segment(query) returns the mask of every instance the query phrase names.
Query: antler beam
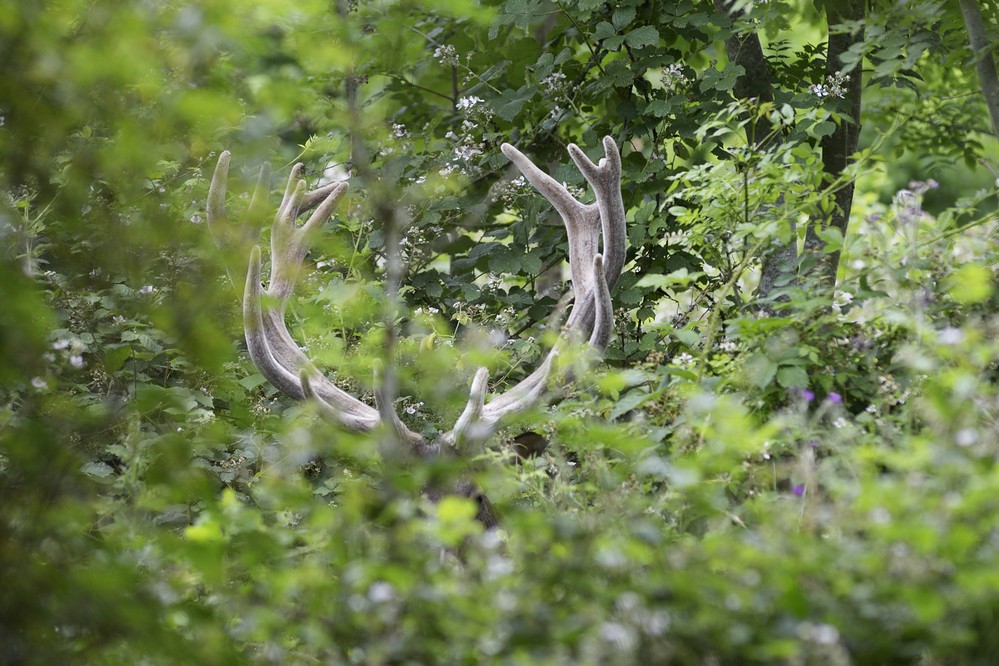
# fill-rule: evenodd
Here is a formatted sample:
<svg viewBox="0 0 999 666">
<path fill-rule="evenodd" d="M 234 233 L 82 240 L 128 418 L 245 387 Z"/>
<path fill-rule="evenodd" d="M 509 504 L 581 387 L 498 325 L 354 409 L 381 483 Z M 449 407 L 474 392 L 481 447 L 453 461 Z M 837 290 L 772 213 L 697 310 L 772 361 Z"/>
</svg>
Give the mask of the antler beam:
<svg viewBox="0 0 999 666">
<path fill-rule="evenodd" d="M 625 214 L 621 191 L 621 160 L 617 145 L 610 136 L 603 139 L 604 157 L 594 164 L 575 144 L 568 147 L 570 157 L 595 192 L 595 203 L 583 204 L 512 145 L 503 144 L 501 150 L 561 215 L 568 236 L 568 258 L 574 297 L 573 309 L 555 345 L 532 373 L 510 389 L 487 400 L 488 372 L 484 367 L 475 372 L 467 405 L 452 430 L 442 436 L 437 446 L 429 446 L 420 435 L 407 428 L 391 408 L 381 412 L 344 392 L 319 372 L 291 337 L 285 322 L 286 307 L 309 247 L 310 238 L 330 217 L 347 188 L 347 183 L 333 184 L 307 193 L 300 163 L 292 169 L 273 223 L 271 237 L 271 276 L 267 289 L 262 286 L 260 246 L 251 249 L 243 299 L 244 332 L 251 359 L 266 379 L 291 398 L 315 400 L 322 415 L 351 431 L 368 432 L 386 424 L 400 439 L 423 454 L 469 441 L 482 441 L 494 434 L 504 418 L 534 405 L 546 389 L 557 356 L 566 343 L 585 341 L 600 353 L 606 348 L 614 325 L 610 292 L 624 267 L 626 250 Z M 233 244 L 224 207 L 230 156 L 228 150 L 220 156 L 209 191 L 207 208 L 209 225 L 220 247 Z M 251 216 L 263 206 L 269 179 L 269 166 L 263 166 L 251 204 Z M 311 210 L 311 216 L 299 227 L 297 219 Z"/>
</svg>

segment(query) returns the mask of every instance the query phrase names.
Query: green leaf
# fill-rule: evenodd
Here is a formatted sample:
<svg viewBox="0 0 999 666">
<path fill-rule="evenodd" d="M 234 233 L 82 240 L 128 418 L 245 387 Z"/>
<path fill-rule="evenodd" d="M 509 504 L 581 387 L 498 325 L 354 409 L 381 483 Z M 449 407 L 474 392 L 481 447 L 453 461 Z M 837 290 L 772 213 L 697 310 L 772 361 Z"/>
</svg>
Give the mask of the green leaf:
<svg viewBox="0 0 999 666">
<path fill-rule="evenodd" d="M 614 12 L 612 18 L 612 22 L 615 28 L 620 29 L 625 27 L 635 19 L 637 8 L 633 6 L 626 6 L 624 7 L 618 7 Z"/>
<path fill-rule="evenodd" d="M 535 86 L 525 85 L 515 91 L 511 90 L 504 91 L 499 97 L 491 102 L 491 104 L 495 110 L 498 117 L 504 120 L 511 121 L 520 113 L 524 105 L 535 94 L 536 90 Z"/>
<path fill-rule="evenodd" d="M 780 368 L 776 374 L 776 378 L 779 385 L 785 388 L 804 388 L 808 386 L 809 380 L 807 373 L 803 368 L 796 366 L 786 366 Z"/>
<path fill-rule="evenodd" d="M 643 26 L 628 33 L 625 40 L 630 47 L 635 48 L 641 48 L 645 46 L 652 46 L 658 44 L 660 36 L 658 30 L 652 26 Z"/>
<path fill-rule="evenodd" d="M 990 269 L 978 263 L 968 263 L 956 270 L 947 280 L 947 287 L 949 295 L 957 302 L 963 304 L 970 304 L 982 302 L 988 299 L 992 293 L 993 278 Z"/>
<path fill-rule="evenodd" d="M 777 374 L 778 368 L 777 364 L 767 357 L 761 354 L 756 354 L 747 361 L 745 368 L 748 380 L 757 387 L 763 388 L 769 385 Z"/>
<path fill-rule="evenodd" d="M 246 389 L 251 389 L 251 390 L 267 383 L 267 379 L 261 374 L 255 373 L 242 378 L 237 382 Z"/>
</svg>

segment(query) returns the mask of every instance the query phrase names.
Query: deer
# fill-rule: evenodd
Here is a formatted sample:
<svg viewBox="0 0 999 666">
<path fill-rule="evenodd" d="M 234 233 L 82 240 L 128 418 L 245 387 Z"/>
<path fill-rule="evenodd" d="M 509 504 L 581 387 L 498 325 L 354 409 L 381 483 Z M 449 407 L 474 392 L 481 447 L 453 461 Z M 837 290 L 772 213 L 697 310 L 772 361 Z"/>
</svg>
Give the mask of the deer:
<svg viewBox="0 0 999 666">
<path fill-rule="evenodd" d="M 576 144 L 568 145 L 568 154 L 595 193 L 595 202 L 585 205 L 514 146 L 504 142 L 500 149 L 538 192 L 550 202 L 561 218 L 567 233 L 572 306 L 554 344 L 533 371 L 509 389 L 490 396 L 488 368 L 478 368 L 471 382 L 467 403 L 453 427 L 431 442 L 407 427 L 391 404 L 376 388 L 374 407 L 347 393 L 320 372 L 293 338 L 284 317 L 314 233 L 329 221 L 349 185 L 345 182 L 329 184 L 308 192 L 301 162 L 293 167 L 272 224 L 269 284 L 263 287 L 260 245 L 251 248 L 242 300 L 242 317 L 247 351 L 255 367 L 268 382 L 292 400 L 311 402 L 323 418 L 348 431 L 367 434 L 382 428 L 422 459 L 484 443 L 496 434 L 504 420 L 537 404 L 545 394 L 559 354 L 566 345 L 584 343 L 599 357 L 609 344 L 613 330 L 612 290 L 625 264 L 627 243 L 625 213 L 621 188 L 621 156 L 614 139 L 608 136 L 603 139 L 604 157 L 594 164 Z M 209 188 L 206 213 L 209 229 L 220 249 L 231 244 L 225 206 L 231 152 L 221 152 Z M 461 482 L 453 492 L 479 501 L 479 519 L 489 527 L 496 524 L 495 515 L 484 496 L 470 482 Z M 263 208 L 269 186 L 270 166 L 262 166 L 248 213 L 255 214 Z M 300 225 L 298 219 L 308 213 L 309 217 Z"/>
</svg>

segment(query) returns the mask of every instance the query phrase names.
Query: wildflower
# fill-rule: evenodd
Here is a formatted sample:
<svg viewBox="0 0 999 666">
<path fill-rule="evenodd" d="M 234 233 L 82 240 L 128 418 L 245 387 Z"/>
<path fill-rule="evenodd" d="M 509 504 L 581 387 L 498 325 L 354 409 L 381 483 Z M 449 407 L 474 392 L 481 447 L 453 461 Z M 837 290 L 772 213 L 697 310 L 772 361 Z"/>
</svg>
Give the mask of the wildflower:
<svg viewBox="0 0 999 666">
<path fill-rule="evenodd" d="M 814 392 L 808 389 L 802 388 L 792 389 L 792 394 L 796 397 L 802 400 L 807 403 L 812 401 L 815 397 Z"/>
<path fill-rule="evenodd" d="M 843 399 L 839 393 L 835 392 L 830 392 L 827 396 L 827 401 L 833 404 L 838 404 L 842 403 Z"/>
<path fill-rule="evenodd" d="M 600 633 L 601 639 L 622 649 L 628 649 L 634 644 L 635 639 L 630 630 L 621 624 L 616 622 L 606 622 L 601 626 Z"/>
<path fill-rule="evenodd" d="M 566 75 L 561 72 L 553 72 L 540 81 L 541 85 L 546 88 L 547 91 L 551 93 L 556 93 L 560 91 L 566 80 Z"/>
<path fill-rule="evenodd" d="M 797 484 L 793 487 L 792 491 L 794 495 L 800 497 L 804 496 L 805 492 L 805 488 L 804 484 Z"/>
<path fill-rule="evenodd" d="M 84 360 L 82 354 L 72 354 L 69 359 L 70 365 L 74 368 L 78 369 L 84 367 Z"/>
<path fill-rule="evenodd" d="M 729 353 L 734 353 L 738 350 L 738 346 L 736 342 L 730 340 L 726 340 L 719 343 L 719 349 L 724 352 Z"/>
<path fill-rule="evenodd" d="M 834 428 L 840 429 L 845 428 L 848 424 L 847 420 L 843 417 L 839 417 L 834 420 L 832 424 Z"/>
<path fill-rule="evenodd" d="M 976 430 L 972 428 L 963 428 L 955 434 L 955 441 L 959 446 L 966 447 L 975 444 L 978 440 L 978 434 Z"/>
<path fill-rule="evenodd" d="M 680 367 L 687 367 L 693 365 L 695 360 L 693 356 L 688 353 L 681 353 L 673 358 L 673 364 Z"/>
<path fill-rule="evenodd" d="M 933 179 L 930 179 L 926 181 L 911 180 L 907 186 L 916 194 L 922 194 L 929 190 L 939 188 L 939 183 Z"/>
<path fill-rule="evenodd" d="M 435 50 L 433 56 L 441 65 L 450 66 L 457 66 L 459 62 L 455 47 L 451 44 L 438 46 Z"/>
<path fill-rule="evenodd" d="M 964 340 L 964 334 L 962 330 L 954 327 L 946 327 L 939 332 L 938 339 L 941 344 L 951 346 L 959 344 Z"/>
<path fill-rule="evenodd" d="M 812 94 L 821 99 L 828 97 L 840 99 L 845 98 L 846 90 L 845 84 L 850 81 L 850 76 L 838 72 L 827 76 L 824 83 L 814 84 L 808 88 Z"/>
<path fill-rule="evenodd" d="M 409 133 L 406 128 L 404 124 L 392 124 L 392 133 L 393 137 L 401 139 L 409 137 Z"/>
<path fill-rule="evenodd" d="M 38 376 L 32 378 L 31 383 L 34 388 L 39 389 L 43 389 L 47 387 L 47 382 L 42 378 Z"/>
<path fill-rule="evenodd" d="M 465 111 L 470 111 L 483 102 L 484 100 L 476 96 L 472 96 L 468 97 L 463 97 L 459 99 L 456 105 L 458 109 Z"/>
<path fill-rule="evenodd" d="M 394 588 L 391 584 L 383 581 L 377 581 L 369 587 L 368 596 L 373 603 L 385 603 L 393 600 L 396 596 Z"/>
<path fill-rule="evenodd" d="M 468 161 L 483 153 L 481 149 L 475 146 L 465 144 L 467 145 L 460 145 L 453 150 L 457 160 Z"/>
<path fill-rule="evenodd" d="M 662 75 L 664 85 L 668 90 L 673 90 L 682 85 L 689 83 L 690 79 L 684 74 L 682 63 L 673 63 L 663 70 Z"/>
<path fill-rule="evenodd" d="M 138 294 L 147 295 L 153 293 L 156 289 L 151 285 L 145 285 L 138 290 Z"/>
</svg>

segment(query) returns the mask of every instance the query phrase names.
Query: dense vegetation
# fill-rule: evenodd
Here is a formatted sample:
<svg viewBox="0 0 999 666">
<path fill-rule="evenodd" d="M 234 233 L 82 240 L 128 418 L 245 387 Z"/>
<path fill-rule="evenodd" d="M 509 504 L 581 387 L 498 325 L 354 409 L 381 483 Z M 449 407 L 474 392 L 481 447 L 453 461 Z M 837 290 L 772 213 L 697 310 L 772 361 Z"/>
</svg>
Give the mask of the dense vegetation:
<svg viewBox="0 0 999 666">
<path fill-rule="evenodd" d="M 16 0 L 0 6 L 0 237 L 0 664 L 359 663 L 774 664 L 992 663 L 999 649 L 999 318 L 995 132 L 999 95 L 991 49 L 999 34 L 995 4 L 936 0 L 618 0 L 254 0 Z M 510 141 L 575 191 L 586 186 L 565 152 L 571 142 L 596 158 L 605 134 L 622 146 L 629 261 L 615 291 L 616 329 L 606 361 L 510 424 L 486 448 L 428 461 L 392 454 L 373 436 L 346 433 L 271 388 L 245 355 L 238 304 L 249 246 L 269 239 L 264 219 L 242 218 L 261 162 L 274 165 L 273 207 L 293 163 L 305 162 L 310 185 L 350 173 L 351 192 L 311 252 L 288 322 L 298 340 L 338 384 L 370 402 L 375 367 L 398 369 L 400 416 L 428 437 L 452 427 L 476 367 L 488 365 L 497 391 L 529 371 L 551 343 L 550 318 L 562 293 L 566 234 L 549 204 L 516 176 L 498 145 Z M 204 222 L 209 180 L 222 150 L 231 150 L 229 250 L 218 251 Z M 432 502 L 421 489 L 431 480 L 474 477 L 500 515 L 500 529 L 483 530 L 472 501 L 456 496 Z M 405 273 L 398 316 L 386 319 L 385 254 L 399 221 Z M 525 432 L 548 448 L 521 461 L 513 440 Z M 384 358 L 386 330 L 399 331 L 392 358 Z"/>
</svg>

